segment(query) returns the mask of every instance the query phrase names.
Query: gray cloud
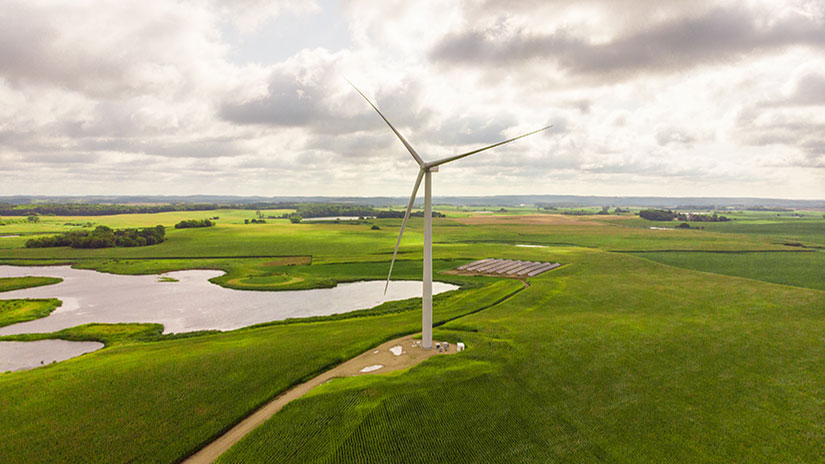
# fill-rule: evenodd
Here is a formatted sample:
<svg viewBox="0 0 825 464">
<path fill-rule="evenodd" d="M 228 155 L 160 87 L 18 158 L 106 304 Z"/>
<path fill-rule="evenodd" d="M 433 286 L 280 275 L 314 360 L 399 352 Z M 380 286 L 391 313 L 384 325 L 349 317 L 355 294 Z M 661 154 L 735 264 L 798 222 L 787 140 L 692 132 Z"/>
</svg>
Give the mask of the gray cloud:
<svg viewBox="0 0 825 464">
<path fill-rule="evenodd" d="M 346 74 L 340 69 L 339 58 L 333 55 L 327 55 L 321 58 L 309 57 L 292 67 L 277 69 L 271 73 L 266 94 L 254 99 L 240 102 L 226 101 L 220 105 L 219 114 L 222 119 L 235 124 L 246 125 L 252 124 L 285 127 L 306 127 L 318 134 L 338 134 L 386 129 L 380 118 L 354 90 L 347 87 L 343 95 L 339 90 Z M 363 89 L 373 100 L 398 129 L 405 127 L 419 128 L 432 116 L 432 112 L 421 105 L 420 86 L 414 82 L 399 82 L 390 87 L 378 89 Z"/>
<path fill-rule="evenodd" d="M 802 76 L 796 83 L 793 92 L 787 97 L 762 102 L 762 106 L 816 106 L 825 105 L 825 75 L 821 74 L 811 73 Z"/>
<path fill-rule="evenodd" d="M 430 57 L 437 62 L 478 66 L 505 65 L 533 60 L 555 62 L 560 68 L 569 72 L 588 75 L 626 75 L 642 72 L 674 71 L 706 64 L 736 60 L 746 55 L 794 45 L 804 45 L 825 49 L 825 26 L 822 22 L 801 16 L 789 17 L 774 21 L 769 25 L 762 25 L 765 19 L 748 10 L 718 8 L 697 17 L 669 19 L 642 30 L 614 38 L 604 43 L 596 43 L 563 29 L 547 34 L 530 33 L 524 30 L 472 29 L 451 34 L 445 37 L 431 50 Z"/>
<path fill-rule="evenodd" d="M 184 89 L 177 87 L 200 72 L 197 60 L 214 60 L 224 52 L 216 38 L 200 34 L 201 28 L 207 26 L 208 17 L 185 6 L 170 3 L 152 9 L 129 2 L 118 2 L 99 8 L 76 2 L 53 4 L 10 0 L 0 7 L 0 76 L 17 87 L 36 85 L 57 87 L 92 96 L 109 98 L 117 96 L 155 94 Z"/>
<path fill-rule="evenodd" d="M 825 168 L 825 122 L 811 120 L 805 115 L 794 115 L 763 113 L 756 107 L 742 110 L 736 120 L 738 136 L 743 143 L 754 146 L 786 146 L 801 153 L 802 157 L 793 159 L 788 165 L 818 168 Z"/>
</svg>

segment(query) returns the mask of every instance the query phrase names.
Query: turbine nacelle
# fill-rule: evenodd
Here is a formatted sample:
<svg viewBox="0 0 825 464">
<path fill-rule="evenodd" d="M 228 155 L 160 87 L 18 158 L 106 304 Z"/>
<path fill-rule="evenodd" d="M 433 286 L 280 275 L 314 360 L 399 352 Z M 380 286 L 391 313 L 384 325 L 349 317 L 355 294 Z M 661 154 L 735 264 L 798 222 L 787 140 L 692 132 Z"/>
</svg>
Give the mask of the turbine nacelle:
<svg viewBox="0 0 825 464">
<path fill-rule="evenodd" d="M 386 294 L 402 237 L 420 186 L 422 179 L 426 179 L 425 184 L 425 206 L 424 217 L 425 221 L 424 266 L 423 272 L 422 335 L 424 348 L 429 349 L 432 345 L 432 279 L 431 206 L 432 202 L 431 187 L 431 174 L 439 171 L 439 166 L 486 150 L 494 148 L 545 130 L 553 126 L 547 126 L 537 130 L 475 150 L 429 162 L 425 162 L 416 151 L 381 112 L 373 102 L 368 98 L 351 82 L 347 81 L 369 104 L 380 116 L 402 143 L 419 166 L 419 171 L 413 189 L 402 223 L 389 270 L 384 292 Z"/>
</svg>

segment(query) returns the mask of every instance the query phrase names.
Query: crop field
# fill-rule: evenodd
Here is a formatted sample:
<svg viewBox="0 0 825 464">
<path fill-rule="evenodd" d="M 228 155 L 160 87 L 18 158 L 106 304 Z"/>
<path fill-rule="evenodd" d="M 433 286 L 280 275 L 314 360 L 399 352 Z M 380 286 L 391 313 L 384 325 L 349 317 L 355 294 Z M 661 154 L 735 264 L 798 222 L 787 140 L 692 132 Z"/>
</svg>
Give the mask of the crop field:
<svg viewBox="0 0 825 464">
<path fill-rule="evenodd" d="M 784 253 L 772 252 L 714 253 L 710 252 L 659 252 L 637 253 L 634 255 L 662 263 L 683 268 L 742 277 L 787 285 L 811 288 L 825 291 L 825 251 L 812 251 L 807 253 L 797 252 Z"/>
<path fill-rule="evenodd" d="M 290 404 L 224 454 L 219 462 L 687 462 L 822 462 L 825 458 L 825 337 L 825 253 L 814 247 L 824 245 L 825 218 L 812 213 L 801 218 L 753 212 L 703 230 L 650 230 L 651 223 L 630 217 L 561 216 L 524 209 L 481 214 L 478 209 L 445 210 L 449 217 L 434 220 L 434 279 L 460 285 L 460 289 L 434 297 L 435 339 L 466 343 L 469 349 L 452 357 L 435 357 L 404 372 L 333 380 Z M 0 462 L 175 462 L 183 460 L 282 391 L 385 341 L 420 330 L 420 299 L 410 299 L 341 315 L 280 321 L 232 331 L 165 335 L 157 324 L 88 324 L 56 333 L 9 336 L 0 340 L 68 339 L 102 341 L 103 350 L 30 371 L 0 374 Z M 222 210 L 88 217 L 41 217 L 40 223 L 10 222 L 0 228 L 0 234 L 21 235 L 0 239 L 0 264 L 62 264 L 120 274 L 150 274 L 182 269 L 219 269 L 227 272 L 212 282 L 231 288 L 260 291 L 327 287 L 342 282 L 385 278 L 400 219 L 377 219 L 359 223 L 293 224 L 280 218 L 264 224 L 243 224 L 255 211 Z M 167 241 L 150 247 L 106 249 L 23 248 L 26 238 L 80 227 L 87 222 L 120 228 L 167 225 Z M 440 273 L 482 257 L 560 262 L 564 266 L 526 281 Z M 418 279 L 421 273 L 422 219 L 412 218 L 400 250 L 393 278 Z M 179 220 L 218 217 L 217 227 L 173 230 Z"/>
</svg>

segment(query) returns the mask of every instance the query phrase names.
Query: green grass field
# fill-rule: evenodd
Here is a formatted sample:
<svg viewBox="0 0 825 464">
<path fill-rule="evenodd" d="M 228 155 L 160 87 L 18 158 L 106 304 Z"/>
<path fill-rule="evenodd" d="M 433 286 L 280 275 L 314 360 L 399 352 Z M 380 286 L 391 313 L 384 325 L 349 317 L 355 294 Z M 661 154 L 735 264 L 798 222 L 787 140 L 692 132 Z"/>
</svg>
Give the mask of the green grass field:
<svg viewBox="0 0 825 464">
<path fill-rule="evenodd" d="M 22 322 L 28 321 L 48 316 L 54 310 L 62 304 L 58 299 L 14 299 L 12 300 L 0 300 L 0 327 Z"/>
<path fill-rule="evenodd" d="M 56 284 L 62 281 L 62 278 L 25 276 L 26 277 L 18 277 L 0 278 L 0 292 L 10 291 L 20 289 Z"/>
<path fill-rule="evenodd" d="M 576 255 L 575 263 L 534 281 L 529 289 L 498 306 L 444 325 L 433 336 L 467 342 L 470 350 L 457 356 L 438 359 L 399 375 L 338 380 L 291 404 L 224 455 L 220 462 L 382 462 L 391 457 L 400 461 L 449 462 L 818 462 L 825 458 L 825 411 L 821 406 L 825 393 L 820 364 L 824 361 L 825 293 L 680 270 L 624 255 L 585 251 Z"/>
<path fill-rule="evenodd" d="M 634 253 L 637 256 L 673 266 L 701 271 L 742 277 L 787 285 L 811 288 L 825 291 L 825 251 L 803 253 L 797 252 L 781 253 L 771 252 L 720 253 L 700 252 L 662 252 Z"/>
<path fill-rule="evenodd" d="M 745 213 L 730 225 L 687 231 L 656 231 L 629 217 L 557 216 L 513 208 L 505 214 L 445 210 L 450 217 L 434 221 L 436 279 L 460 284 L 463 288 L 435 297 L 436 338 L 467 343 L 468 350 L 455 356 L 436 357 L 406 371 L 331 381 L 289 405 L 220 458 L 224 462 L 820 462 L 825 458 L 825 380 L 820 371 L 825 359 L 825 286 L 821 272 L 824 253 L 784 244 L 791 241 L 817 247 L 821 214 L 800 218 Z M 0 375 L 0 462 L 178 462 L 287 388 L 391 338 L 420 330 L 419 298 L 343 315 L 279 322 L 228 332 L 164 336 L 154 324 L 88 324 L 52 334 L 3 337 L 18 340 L 49 338 L 103 341 L 105 349 L 39 369 Z M 1 227 L 0 233 L 22 235 L 0 240 L 0 264 L 65 264 L 123 274 L 153 274 L 179 269 L 220 269 L 227 272 L 213 282 L 232 288 L 259 290 L 311 288 L 356 280 L 385 278 L 400 219 L 374 220 L 381 230 L 371 230 L 368 224 L 294 224 L 278 219 L 262 225 L 243 225 L 254 211 L 217 211 L 79 218 L 42 217 L 40 224 L 12 223 Z M 26 236 L 65 230 L 87 221 L 117 227 L 138 227 L 220 216 L 216 228 L 167 231 L 168 241 L 156 246 L 94 250 L 22 248 Z M 565 266 L 530 280 L 528 289 L 512 280 L 439 274 L 469 261 L 488 257 L 558 261 Z M 421 276 L 421 219 L 411 219 L 393 276 L 412 279 Z"/>
</svg>

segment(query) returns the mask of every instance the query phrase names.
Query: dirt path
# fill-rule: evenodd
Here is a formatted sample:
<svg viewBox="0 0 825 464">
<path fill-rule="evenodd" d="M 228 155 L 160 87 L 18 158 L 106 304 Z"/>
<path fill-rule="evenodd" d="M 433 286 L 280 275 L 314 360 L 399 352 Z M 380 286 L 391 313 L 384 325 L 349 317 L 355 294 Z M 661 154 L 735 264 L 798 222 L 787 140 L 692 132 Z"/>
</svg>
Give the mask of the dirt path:
<svg viewBox="0 0 825 464">
<path fill-rule="evenodd" d="M 333 378 L 372 374 L 380 374 L 408 368 L 436 355 L 457 353 L 455 345 L 451 344 L 448 351 L 437 352 L 435 339 L 431 350 L 425 350 L 420 347 L 420 342 L 413 339 L 414 335 L 409 335 L 385 343 L 341 364 L 334 368 L 288 390 L 260 408 L 224 434 L 182 462 L 189 464 L 210 464 L 247 434 L 271 417 L 289 402 L 301 397 L 315 387 Z M 397 355 L 392 352 L 393 348 L 402 354 Z M 366 368 L 373 368 L 365 373 L 361 370 Z"/>
</svg>

